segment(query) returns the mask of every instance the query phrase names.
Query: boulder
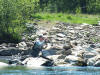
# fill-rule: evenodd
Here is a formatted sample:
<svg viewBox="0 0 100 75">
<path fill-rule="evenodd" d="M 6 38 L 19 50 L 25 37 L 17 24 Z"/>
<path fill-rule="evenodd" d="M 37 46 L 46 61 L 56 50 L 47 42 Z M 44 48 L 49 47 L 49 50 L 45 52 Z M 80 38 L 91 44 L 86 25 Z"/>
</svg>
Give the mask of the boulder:
<svg viewBox="0 0 100 75">
<path fill-rule="evenodd" d="M 72 41 L 70 41 L 70 45 L 73 47 L 77 46 L 78 43 L 74 40 Z"/>
<path fill-rule="evenodd" d="M 83 54 L 84 58 L 91 58 L 97 55 L 95 54 L 97 53 L 90 52 L 86 52 Z"/>
<path fill-rule="evenodd" d="M 67 50 L 66 52 L 66 50 L 62 50 L 61 54 L 65 55 L 68 56 L 66 55 L 71 55 L 72 51 L 71 50 Z"/>
<path fill-rule="evenodd" d="M 37 58 L 30 57 L 28 58 L 27 58 L 21 63 L 27 66 L 32 66 L 36 67 L 43 66 L 53 66 L 53 61 L 48 60 L 41 57 L 35 57 Z"/>
<path fill-rule="evenodd" d="M 96 61 L 95 57 L 88 59 L 87 62 L 88 67 L 89 66 L 93 66 L 94 65 Z"/>
<path fill-rule="evenodd" d="M 55 44 L 52 46 L 52 49 L 57 50 L 62 50 L 63 49 L 63 45 L 59 45 Z"/>
<path fill-rule="evenodd" d="M 67 39 L 65 38 L 58 37 L 54 39 L 57 41 L 65 41 Z"/>
<path fill-rule="evenodd" d="M 100 67 L 100 60 L 99 60 L 95 62 L 94 66 L 99 67 Z"/>
<path fill-rule="evenodd" d="M 87 63 L 85 62 L 84 61 L 81 57 L 73 56 L 69 57 L 67 57 L 65 58 L 65 62 L 67 62 L 74 66 L 87 66 Z"/>
<path fill-rule="evenodd" d="M 51 55 L 47 56 L 48 58 L 53 60 L 56 61 L 60 55 Z"/>
<path fill-rule="evenodd" d="M 65 64 L 69 64 L 63 60 L 65 59 L 56 59 L 58 60 L 54 61 L 56 66 L 62 66 L 60 65 L 64 66 Z"/>
<path fill-rule="evenodd" d="M 64 44 L 63 49 L 67 50 L 71 49 L 71 45 L 69 44 L 66 45 L 65 46 Z"/>
<path fill-rule="evenodd" d="M 1 49 L 0 52 L 0 56 L 8 56 L 17 55 L 19 52 L 20 54 L 23 53 L 23 55 L 28 55 L 30 52 L 30 50 L 22 50 L 18 48 L 12 47 L 8 47 L 10 48 Z"/>
<path fill-rule="evenodd" d="M 68 55 L 70 56 L 66 56 L 65 61 L 65 62 L 69 63 L 74 66 L 87 66 L 87 65 L 83 60 L 81 57 L 74 56 L 72 55 Z"/>
<path fill-rule="evenodd" d="M 61 55 L 51 55 L 49 56 L 48 57 L 48 58 L 53 60 L 55 65 L 57 66 L 66 64 L 68 63 L 64 61 L 65 56 Z M 63 59 L 63 57 L 64 57 L 64 58 Z"/>
<path fill-rule="evenodd" d="M 64 34 L 60 33 L 56 34 L 57 38 L 58 37 L 64 38 L 66 36 Z"/>
<path fill-rule="evenodd" d="M 3 68 L 9 66 L 9 64 L 2 62 L 0 62 L 0 68 Z"/>
<path fill-rule="evenodd" d="M 89 66 L 91 66 L 95 65 L 95 66 L 99 64 L 100 55 L 96 55 L 96 56 L 91 58 L 87 60 L 87 65 Z"/>
<path fill-rule="evenodd" d="M 74 34 L 75 32 L 75 30 L 69 30 L 69 34 L 70 33 Z"/>
<path fill-rule="evenodd" d="M 79 57 L 71 55 L 67 56 L 66 55 L 65 62 L 76 62 L 83 61 L 83 59 Z"/>
<path fill-rule="evenodd" d="M 76 27 L 75 28 L 75 29 L 82 30 L 82 27 L 78 27 L 80 26 Z"/>
<path fill-rule="evenodd" d="M 100 48 L 96 48 L 96 49 L 93 50 L 97 52 L 100 53 Z"/>
<path fill-rule="evenodd" d="M 66 55 L 61 54 L 57 59 L 65 59 Z"/>
<path fill-rule="evenodd" d="M 83 57 L 84 51 L 82 50 L 76 50 L 78 51 L 74 50 L 72 51 L 72 55 L 80 57 L 84 58 Z"/>
</svg>

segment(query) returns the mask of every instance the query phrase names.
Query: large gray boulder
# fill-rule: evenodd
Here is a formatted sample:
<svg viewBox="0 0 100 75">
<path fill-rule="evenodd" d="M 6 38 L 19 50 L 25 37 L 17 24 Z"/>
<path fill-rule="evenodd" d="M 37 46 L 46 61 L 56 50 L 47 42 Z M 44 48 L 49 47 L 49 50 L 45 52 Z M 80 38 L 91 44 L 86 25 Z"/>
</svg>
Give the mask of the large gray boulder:
<svg viewBox="0 0 100 75">
<path fill-rule="evenodd" d="M 10 66 L 9 65 L 9 64 L 2 62 L 0 62 L 0 69 L 6 67 Z"/>
<path fill-rule="evenodd" d="M 81 57 L 79 57 L 72 55 L 68 55 L 70 56 L 66 56 L 65 61 L 66 62 L 74 66 L 87 66 L 87 65 Z"/>
<path fill-rule="evenodd" d="M 95 62 L 94 66 L 99 67 L 100 67 L 100 60 L 99 60 Z"/>
<path fill-rule="evenodd" d="M 45 59 L 46 58 L 38 57 L 34 58 L 32 57 L 28 57 L 30 58 L 26 58 L 22 63 L 23 65 L 36 67 L 43 66 L 53 66 L 53 64 L 54 66 L 53 61 Z"/>
<path fill-rule="evenodd" d="M 8 47 L 10 48 L 1 49 L 0 52 L 0 56 L 8 56 L 17 55 L 19 53 L 24 55 L 28 55 L 30 52 L 30 50 L 22 50 L 18 48 L 12 47 Z"/>
<path fill-rule="evenodd" d="M 91 58 L 87 60 L 87 65 L 90 66 L 100 66 L 100 55 L 96 55 L 96 56 Z"/>
<path fill-rule="evenodd" d="M 64 38 L 66 36 L 64 34 L 60 33 L 56 34 L 57 38 L 58 37 Z"/>
<path fill-rule="evenodd" d="M 88 58 L 86 59 L 91 58 L 97 55 L 95 54 L 97 53 L 90 52 L 86 52 L 85 54 L 84 52 L 84 56 L 83 54 L 84 58 Z"/>
<path fill-rule="evenodd" d="M 65 61 L 68 62 L 74 62 L 83 61 L 83 59 L 79 57 L 72 55 L 68 55 L 70 56 L 66 56 Z"/>
</svg>

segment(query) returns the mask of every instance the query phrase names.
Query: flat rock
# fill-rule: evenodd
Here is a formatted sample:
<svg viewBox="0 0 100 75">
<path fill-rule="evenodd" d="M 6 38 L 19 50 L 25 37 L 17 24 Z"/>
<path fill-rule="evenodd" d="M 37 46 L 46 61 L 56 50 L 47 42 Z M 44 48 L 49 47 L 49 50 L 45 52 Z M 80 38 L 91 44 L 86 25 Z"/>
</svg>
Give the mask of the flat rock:
<svg viewBox="0 0 100 75">
<path fill-rule="evenodd" d="M 96 63 L 94 65 L 94 66 L 99 67 L 100 67 L 100 60 L 96 61 Z"/>
<path fill-rule="evenodd" d="M 68 56 L 66 56 L 65 61 L 66 62 L 74 62 L 83 61 L 82 58 L 76 56 L 70 55 Z"/>
<path fill-rule="evenodd" d="M 64 38 L 66 36 L 64 34 L 60 33 L 55 35 L 58 37 Z"/>
</svg>

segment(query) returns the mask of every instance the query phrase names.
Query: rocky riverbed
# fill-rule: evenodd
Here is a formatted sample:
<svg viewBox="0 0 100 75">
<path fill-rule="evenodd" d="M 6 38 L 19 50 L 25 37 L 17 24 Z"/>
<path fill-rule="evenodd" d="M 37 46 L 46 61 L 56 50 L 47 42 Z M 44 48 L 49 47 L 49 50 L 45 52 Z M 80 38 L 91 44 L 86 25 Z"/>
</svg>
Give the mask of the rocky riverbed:
<svg viewBox="0 0 100 75">
<path fill-rule="evenodd" d="M 100 64 L 100 26 L 98 25 L 95 26 L 84 23 L 82 24 L 73 24 L 58 22 L 56 22 L 54 26 L 51 28 L 49 28 L 39 27 L 38 24 L 34 23 L 30 24 L 27 25 L 37 25 L 37 29 L 36 34 L 33 34 L 30 29 L 30 33 L 24 33 L 22 34 L 23 38 L 22 37 L 22 42 L 21 42 L 17 44 L 10 43 L 8 44 L 4 43 L 0 45 L 0 56 L 13 56 L 17 55 L 21 56 L 25 55 L 24 56 L 30 55 L 30 54 L 34 41 L 39 34 L 43 34 L 44 36 L 44 37 L 48 38 L 50 42 L 48 43 L 47 48 L 46 47 L 43 51 L 43 54 L 47 57 L 53 60 L 55 64 L 55 65 L 60 66 L 98 66 L 99 68 Z"/>
</svg>

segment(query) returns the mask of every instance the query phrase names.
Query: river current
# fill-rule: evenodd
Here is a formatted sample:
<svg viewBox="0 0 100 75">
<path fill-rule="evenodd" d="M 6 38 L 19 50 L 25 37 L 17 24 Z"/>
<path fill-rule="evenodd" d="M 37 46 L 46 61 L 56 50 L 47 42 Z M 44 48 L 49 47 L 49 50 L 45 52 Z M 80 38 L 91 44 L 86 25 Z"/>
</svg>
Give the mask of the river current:
<svg viewBox="0 0 100 75">
<path fill-rule="evenodd" d="M 91 66 L 85 67 L 80 67 L 76 66 L 72 67 L 63 67 L 65 66 L 61 67 L 56 67 L 58 66 L 54 67 L 32 67 L 18 66 L 10 66 L 6 67 L 0 68 L 0 75 L 100 75 L 100 67 L 89 67 Z"/>
</svg>

